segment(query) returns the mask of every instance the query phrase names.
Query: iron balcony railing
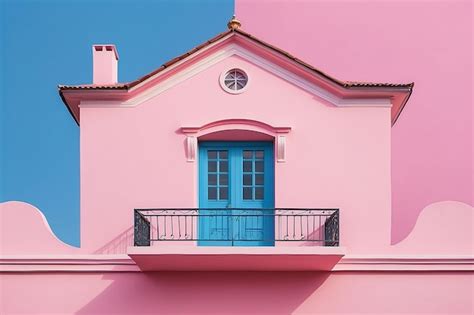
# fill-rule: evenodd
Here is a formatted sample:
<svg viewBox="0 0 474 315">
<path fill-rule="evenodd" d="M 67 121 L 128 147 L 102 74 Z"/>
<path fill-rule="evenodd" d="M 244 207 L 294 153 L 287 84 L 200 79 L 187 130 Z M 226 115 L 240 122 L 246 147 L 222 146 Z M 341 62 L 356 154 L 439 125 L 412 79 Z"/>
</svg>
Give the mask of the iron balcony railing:
<svg viewBox="0 0 474 315">
<path fill-rule="evenodd" d="M 275 241 L 280 242 L 308 242 L 308 245 L 333 246 L 339 246 L 339 209 L 302 209 L 292 208 L 254 209 L 232 208 L 213 209 L 193 208 L 171 209 L 134 209 L 134 246 L 150 246 L 157 242 L 172 241 L 196 241 L 203 245 L 228 245 L 232 244 L 247 245 L 273 245 Z"/>
</svg>

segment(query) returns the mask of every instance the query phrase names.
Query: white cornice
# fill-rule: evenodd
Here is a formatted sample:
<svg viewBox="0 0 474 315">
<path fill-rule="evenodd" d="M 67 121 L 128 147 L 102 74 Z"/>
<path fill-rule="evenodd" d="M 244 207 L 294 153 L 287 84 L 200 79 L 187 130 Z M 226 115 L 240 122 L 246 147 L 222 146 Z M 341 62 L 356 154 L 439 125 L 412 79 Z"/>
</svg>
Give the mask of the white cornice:
<svg viewBox="0 0 474 315">
<path fill-rule="evenodd" d="M 73 272 L 138 272 L 140 270 L 133 260 L 126 254 L 118 255 L 16 255 L 0 256 L 0 272 Z"/>
<path fill-rule="evenodd" d="M 244 48 L 237 44 L 229 44 L 198 62 L 184 69 L 134 97 L 126 101 L 93 101 L 87 100 L 81 101 L 80 106 L 84 108 L 91 107 L 134 107 L 158 95 L 180 83 L 192 77 L 225 59 L 232 56 L 238 56 L 252 63 L 318 97 L 336 106 L 343 107 L 391 107 L 391 100 L 388 98 L 375 98 L 347 99 L 341 98 L 289 71 L 271 62 Z M 190 59 L 196 57 L 193 55 L 180 61 L 136 86 L 129 91 L 131 92 L 151 81 L 175 69 Z M 212 47 L 228 38 L 226 36 L 218 42 L 214 43 Z"/>
<path fill-rule="evenodd" d="M 19 272 L 35 273 L 42 272 L 141 272 L 133 260 L 128 256 L 124 254 L 122 255 L 40 255 L 30 256 L 18 255 L 0 256 L 0 273 Z M 425 271 L 474 272 L 474 256 L 468 255 L 461 256 L 457 255 L 449 256 L 398 255 L 370 256 L 346 256 L 337 263 L 332 272 L 351 271 L 371 272 L 392 271 L 410 272 Z"/>
<path fill-rule="evenodd" d="M 461 256 L 456 255 L 450 256 L 415 255 L 393 255 L 371 256 L 365 255 L 367 256 L 346 256 L 341 259 L 332 271 L 474 271 L 474 256 L 465 255 Z"/>
</svg>

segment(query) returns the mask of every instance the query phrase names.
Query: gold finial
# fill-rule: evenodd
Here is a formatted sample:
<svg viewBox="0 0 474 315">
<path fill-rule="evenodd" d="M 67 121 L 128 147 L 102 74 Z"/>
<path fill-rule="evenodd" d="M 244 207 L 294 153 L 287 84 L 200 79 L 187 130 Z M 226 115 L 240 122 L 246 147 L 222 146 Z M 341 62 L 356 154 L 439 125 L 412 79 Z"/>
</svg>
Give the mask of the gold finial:
<svg viewBox="0 0 474 315">
<path fill-rule="evenodd" d="M 240 21 L 236 19 L 235 15 L 233 15 L 232 19 L 229 21 L 227 25 L 230 30 L 234 30 L 238 29 L 241 25 Z"/>
</svg>

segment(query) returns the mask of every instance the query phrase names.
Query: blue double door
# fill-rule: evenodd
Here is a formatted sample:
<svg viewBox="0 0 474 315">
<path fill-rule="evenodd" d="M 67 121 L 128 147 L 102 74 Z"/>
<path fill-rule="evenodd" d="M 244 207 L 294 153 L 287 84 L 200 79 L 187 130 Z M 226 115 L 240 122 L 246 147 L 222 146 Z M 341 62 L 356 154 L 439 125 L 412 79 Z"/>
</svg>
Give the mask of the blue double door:
<svg viewBox="0 0 474 315">
<path fill-rule="evenodd" d="M 274 246 L 274 214 L 272 209 L 274 205 L 274 155 L 272 142 L 199 142 L 199 215 L 198 232 L 199 238 L 198 245 L 205 246 Z"/>
</svg>

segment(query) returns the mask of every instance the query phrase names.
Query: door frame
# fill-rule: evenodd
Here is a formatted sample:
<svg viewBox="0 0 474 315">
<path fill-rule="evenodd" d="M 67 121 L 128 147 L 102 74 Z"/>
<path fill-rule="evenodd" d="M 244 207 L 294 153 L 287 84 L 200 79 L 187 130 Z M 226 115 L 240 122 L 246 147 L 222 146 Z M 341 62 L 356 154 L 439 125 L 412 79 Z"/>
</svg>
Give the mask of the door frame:
<svg viewBox="0 0 474 315">
<path fill-rule="evenodd" d="M 211 208 L 202 206 L 207 196 L 207 192 L 206 168 L 203 161 L 207 160 L 206 149 L 211 149 L 222 150 L 234 148 L 247 148 L 251 149 L 260 148 L 271 154 L 265 154 L 264 162 L 264 169 L 265 177 L 263 205 L 258 208 L 267 209 L 273 209 L 275 204 L 275 198 L 274 194 L 275 188 L 275 145 L 274 141 L 200 141 L 198 144 L 198 170 L 197 174 L 198 190 L 198 208 Z M 236 192 L 242 189 L 230 188 L 233 182 L 233 177 L 236 176 L 237 171 L 231 162 L 231 155 L 229 150 L 229 172 L 228 185 L 229 189 L 228 194 L 228 202 L 232 204 L 232 208 L 245 208 L 245 201 L 242 201 L 238 206 L 235 204 L 238 198 L 241 198 L 242 191 Z M 257 245 L 258 242 L 242 241 L 199 241 L 199 237 L 197 241 L 198 246 L 243 246 L 247 244 L 249 246 L 273 246 L 274 242 Z M 198 217 L 197 227 L 199 236 L 201 227 L 200 218 Z M 240 183 L 239 188 L 241 185 L 242 178 L 238 178 L 234 182 Z M 257 208 L 250 203 L 249 208 Z M 274 222 L 273 224 L 272 236 L 274 234 Z"/>
</svg>

